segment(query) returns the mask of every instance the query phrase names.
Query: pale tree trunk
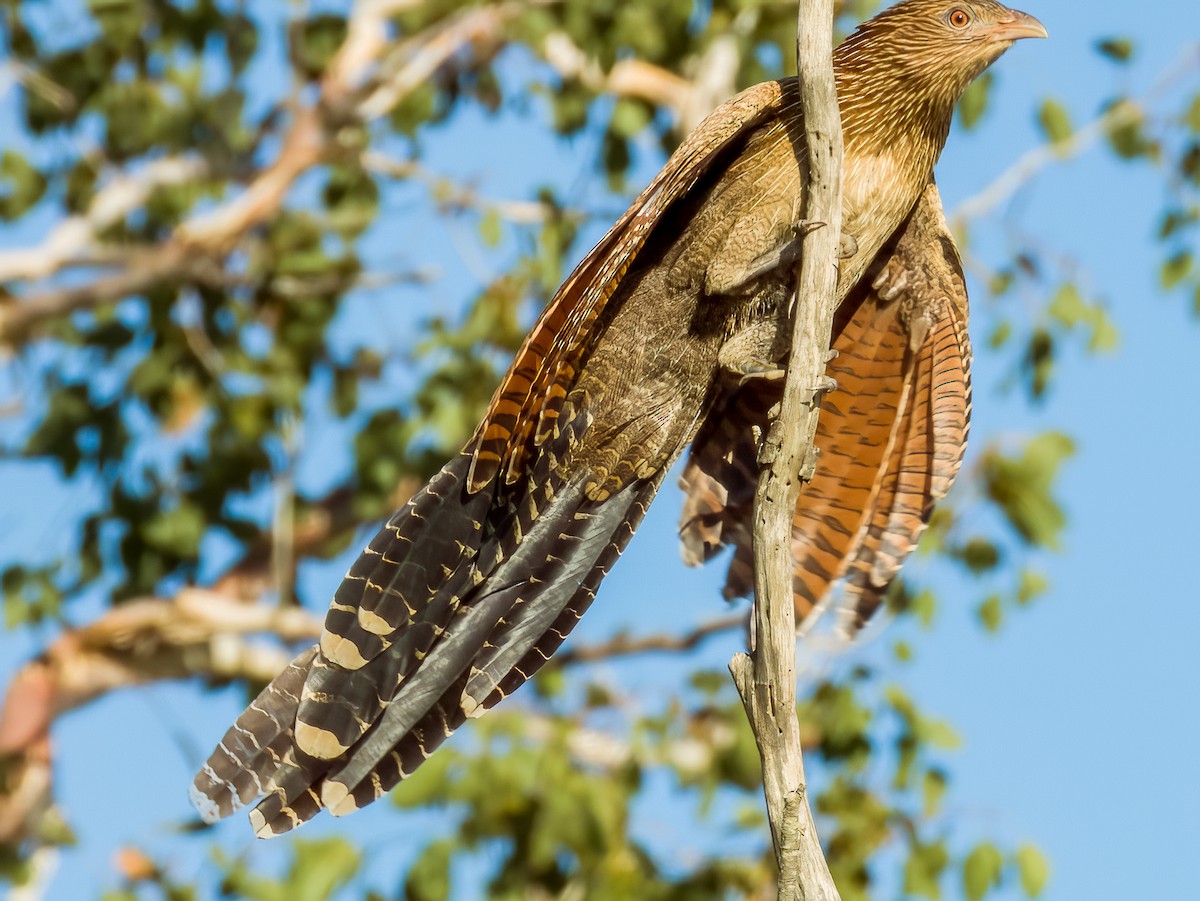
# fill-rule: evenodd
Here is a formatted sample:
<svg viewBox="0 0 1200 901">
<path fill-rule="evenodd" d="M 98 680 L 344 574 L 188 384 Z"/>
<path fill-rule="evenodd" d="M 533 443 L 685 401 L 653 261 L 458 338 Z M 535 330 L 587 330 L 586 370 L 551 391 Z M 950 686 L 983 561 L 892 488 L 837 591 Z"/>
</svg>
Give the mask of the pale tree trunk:
<svg viewBox="0 0 1200 901">
<path fill-rule="evenodd" d="M 792 583 L 791 533 L 793 513 L 802 481 L 811 475 L 813 448 L 834 316 L 841 209 L 842 136 L 832 66 L 833 0 L 799 0 L 797 56 L 807 154 L 800 167 L 808 182 L 804 219 L 826 224 L 805 235 L 797 280 L 792 346 L 783 398 L 765 441 L 760 461 L 762 467 L 755 504 L 755 597 L 750 653 L 736 655 L 729 665 L 756 738 L 762 763 L 765 796 L 779 872 L 778 898 L 835 901 L 839 896 L 822 853 L 807 796 L 796 704 L 795 664 L 796 646 Z"/>
</svg>

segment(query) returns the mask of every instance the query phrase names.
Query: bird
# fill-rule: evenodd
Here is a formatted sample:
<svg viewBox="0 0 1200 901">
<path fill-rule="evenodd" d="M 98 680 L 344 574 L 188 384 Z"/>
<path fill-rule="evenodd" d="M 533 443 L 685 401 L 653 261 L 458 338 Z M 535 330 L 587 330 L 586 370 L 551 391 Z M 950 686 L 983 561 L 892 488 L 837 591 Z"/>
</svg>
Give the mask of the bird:
<svg viewBox="0 0 1200 901">
<path fill-rule="evenodd" d="M 805 231 L 821 225 L 803 220 L 807 163 L 799 87 L 794 77 L 749 87 L 717 108 L 685 139 L 660 172 L 558 289 L 518 351 L 475 432 L 460 452 L 380 528 L 335 590 L 319 641 L 296 657 L 239 716 L 193 779 L 191 799 L 205 821 L 215 821 L 258 799 L 248 816 L 259 838 L 284 834 L 322 811 L 345 815 L 383 796 L 412 772 L 461 724 L 493 707 L 538 672 L 575 626 L 635 531 L 672 465 L 692 446 L 685 472 L 684 558 L 697 563 L 728 543 L 735 549 L 726 589 L 741 590 L 749 547 L 742 490 L 754 472 L 755 436 L 789 350 L 794 269 Z M 816 613 L 834 581 L 844 576 L 858 617 L 867 617 L 958 467 L 970 408 L 963 272 L 933 184 L 933 169 L 949 134 L 954 107 L 968 85 L 1019 39 L 1047 36 L 1037 19 L 991 0 L 901 0 L 860 25 L 835 51 L 833 61 L 844 140 L 842 228 L 847 236 L 838 264 L 834 375 L 848 400 L 828 399 L 818 440 L 828 444 L 796 511 L 797 603 L 806 617 Z"/>
</svg>

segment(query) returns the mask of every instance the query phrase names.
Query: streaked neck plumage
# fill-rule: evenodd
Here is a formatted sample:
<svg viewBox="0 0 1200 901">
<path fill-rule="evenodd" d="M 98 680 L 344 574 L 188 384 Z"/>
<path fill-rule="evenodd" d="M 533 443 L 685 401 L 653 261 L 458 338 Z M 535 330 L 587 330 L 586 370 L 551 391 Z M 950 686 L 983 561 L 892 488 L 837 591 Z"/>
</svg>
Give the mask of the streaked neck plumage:
<svg viewBox="0 0 1200 901">
<path fill-rule="evenodd" d="M 955 106 L 965 88 L 1003 51 L 967 41 L 950 43 L 932 31 L 937 22 L 927 25 L 902 16 L 903 6 L 894 8 L 865 23 L 835 50 L 833 62 L 844 137 L 843 231 L 854 236 L 861 252 L 841 263 L 839 283 L 843 291 L 856 281 L 897 224 L 903 220 L 928 182 L 949 133 Z"/>
</svg>

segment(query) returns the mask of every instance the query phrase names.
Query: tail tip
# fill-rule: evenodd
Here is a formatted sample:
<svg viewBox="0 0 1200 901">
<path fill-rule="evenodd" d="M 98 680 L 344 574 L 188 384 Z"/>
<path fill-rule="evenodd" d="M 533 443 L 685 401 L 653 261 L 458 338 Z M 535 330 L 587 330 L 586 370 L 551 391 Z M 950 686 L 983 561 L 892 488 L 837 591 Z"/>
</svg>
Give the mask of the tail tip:
<svg viewBox="0 0 1200 901">
<path fill-rule="evenodd" d="M 335 817 L 341 817 L 356 811 L 359 807 L 352 794 L 349 787 L 341 782 L 327 779 L 322 782 L 320 790 L 320 797 L 322 805 Z"/>
<path fill-rule="evenodd" d="M 263 813 L 256 808 L 249 812 L 248 817 L 252 829 L 256 837 L 260 839 L 266 839 L 274 837 L 276 833 L 271 827 Z"/>
<path fill-rule="evenodd" d="M 188 793 L 191 804 L 197 811 L 203 822 L 210 825 L 215 823 L 232 811 L 236 806 L 228 811 L 222 811 L 219 804 L 194 783 L 189 788 Z"/>
</svg>

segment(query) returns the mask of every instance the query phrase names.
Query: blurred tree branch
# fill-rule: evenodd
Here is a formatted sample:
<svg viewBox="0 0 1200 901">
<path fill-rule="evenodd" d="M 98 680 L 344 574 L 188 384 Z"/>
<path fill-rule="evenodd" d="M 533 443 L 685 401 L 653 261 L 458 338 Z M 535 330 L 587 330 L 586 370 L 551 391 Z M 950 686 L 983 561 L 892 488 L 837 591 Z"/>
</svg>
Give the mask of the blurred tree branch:
<svg viewBox="0 0 1200 901">
<path fill-rule="evenodd" d="M 209 265 L 218 266 L 248 232 L 278 213 L 297 178 L 338 149 L 339 131 L 349 121 L 366 121 L 385 114 L 415 88 L 466 49 L 486 57 L 499 46 L 501 25 L 514 9 L 512 5 L 488 6 L 453 17 L 390 52 L 383 76 L 368 78 L 388 47 L 385 16 L 413 0 L 378 0 L 357 3 L 349 20 L 347 37 L 322 79 L 318 97 L 308 105 L 293 104 L 291 122 L 274 161 L 251 178 L 245 189 L 216 207 L 187 218 L 160 246 L 136 249 L 107 262 L 120 264 L 122 271 L 80 286 L 32 293 L 0 307 L 0 346 L 19 344 L 44 320 L 137 293 L 169 278 L 194 278 Z M 38 247 L 0 254 L 0 282 L 45 277 L 79 261 L 78 256 L 96 252 L 97 234 L 139 206 L 156 187 L 194 180 L 205 172 L 203 162 L 165 160 L 147 167 L 137 175 L 120 177 L 97 196 L 87 215 L 68 221 Z"/>
</svg>

